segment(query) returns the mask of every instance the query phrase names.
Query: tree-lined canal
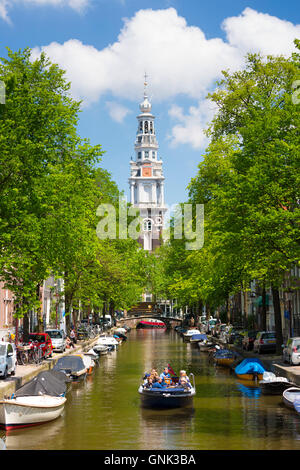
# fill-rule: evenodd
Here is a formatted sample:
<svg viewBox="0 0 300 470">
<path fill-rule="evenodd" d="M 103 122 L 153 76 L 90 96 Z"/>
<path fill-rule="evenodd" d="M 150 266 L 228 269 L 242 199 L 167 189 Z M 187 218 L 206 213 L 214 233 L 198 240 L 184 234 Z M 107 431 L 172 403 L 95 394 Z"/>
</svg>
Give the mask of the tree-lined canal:
<svg viewBox="0 0 300 470">
<path fill-rule="evenodd" d="M 67 395 L 67 402 L 63 416 L 53 422 L 32 428 L 16 431 L 6 436 L 6 445 L 8 450 L 20 449 L 79 450 L 134 450 L 172 450 L 257 449 L 261 450 L 300 449 L 300 416 L 283 406 L 280 396 L 261 396 L 259 389 L 247 387 L 241 382 L 227 369 L 214 367 L 209 361 L 206 353 L 200 353 L 199 349 L 183 342 L 181 337 L 173 331 L 151 330 L 132 330 L 128 336 L 128 341 L 120 346 L 119 350 L 100 359 L 100 363 L 92 375 L 84 383 L 72 384 Z M 193 410 L 148 410 L 140 408 L 140 400 L 137 391 L 140 380 L 144 372 L 155 366 L 160 372 L 169 361 L 176 372 L 183 368 L 195 375 L 197 391 Z"/>
</svg>

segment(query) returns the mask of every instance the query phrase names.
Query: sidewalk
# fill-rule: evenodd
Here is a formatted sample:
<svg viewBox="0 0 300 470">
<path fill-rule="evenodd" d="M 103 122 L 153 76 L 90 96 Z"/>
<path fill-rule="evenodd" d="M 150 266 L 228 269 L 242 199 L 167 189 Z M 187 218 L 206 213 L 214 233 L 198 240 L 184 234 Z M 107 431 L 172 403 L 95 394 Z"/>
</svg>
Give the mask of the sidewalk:
<svg viewBox="0 0 300 470">
<path fill-rule="evenodd" d="M 33 378 L 40 372 L 44 370 L 48 370 L 53 368 L 59 358 L 66 355 L 77 353 L 77 354 L 90 349 L 97 340 L 98 336 L 95 338 L 90 340 L 78 341 L 76 346 L 67 350 L 63 353 L 53 353 L 53 357 L 43 361 L 40 365 L 31 364 L 23 366 L 17 364 L 15 376 L 10 376 L 5 380 L 0 380 L 0 399 L 4 399 L 4 396 L 9 396 L 13 393 L 19 388 Z"/>
</svg>

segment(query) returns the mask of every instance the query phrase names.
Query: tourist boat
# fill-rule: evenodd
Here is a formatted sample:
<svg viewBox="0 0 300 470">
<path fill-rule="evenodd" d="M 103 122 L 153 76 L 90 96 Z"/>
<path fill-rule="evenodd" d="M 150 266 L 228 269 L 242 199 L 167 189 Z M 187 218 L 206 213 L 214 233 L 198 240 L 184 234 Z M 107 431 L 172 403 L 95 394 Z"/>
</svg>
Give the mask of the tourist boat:
<svg viewBox="0 0 300 470">
<path fill-rule="evenodd" d="M 73 381 L 77 381 L 85 379 L 87 373 L 85 364 L 84 364 L 83 360 L 80 356 L 76 355 L 70 355 L 59 358 L 57 362 L 53 368 L 53 370 L 57 370 L 65 373 L 67 377 L 69 377 Z"/>
<path fill-rule="evenodd" d="M 193 328 L 195 329 L 189 329 L 185 332 L 183 334 L 184 341 L 190 341 L 192 337 L 192 336 L 196 335 L 200 335 L 200 333 L 199 329 Z"/>
<path fill-rule="evenodd" d="M 298 408 L 298 404 L 300 401 L 300 388 L 294 386 L 289 388 L 284 391 L 282 396 L 283 402 L 287 407 L 295 409 L 294 408 L 294 403 L 296 403 Z"/>
<path fill-rule="evenodd" d="M 66 383 L 68 380 L 64 374 L 56 371 L 42 371 L 30 381 L 21 387 L 9 398 L 0 401 L 0 426 L 8 430 L 19 428 L 32 426 L 53 420 L 60 416 L 63 410 L 66 400 L 65 396 L 67 387 Z"/>
<path fill-rule="evenodd" d="M 214 362 L 217 366 L 230 367 L 236 359 L 236 353 L 232 351 L 225 349 L 220 349 L 216 351 L 215 352 L 213 358 Z"/>
<path fill-rule="evenodd" d="M 193 397 L 195 396 L 196 392 L 193 374 L 189 374 L 193 377 L 193 386 L 189 389 L 184 388 L 179 386 L 162 388 L 163 389 L 155 388 L 151 389 L 145 388 L 143 384 L 139 387 L 138 391 L 140 395 L 142 407 L 149 408 L 159 408 L 163 409 L 185 407 L 189 407 L 193 405 Z M 172 377 L 172 380 L 178 381 L 178 377 Z"/>
<path fill-rule="evenodd" d="M 259 381 L 259 385 L 263 394 L 268 395 L 282 395 L 285 390 L 292 387 L 294 384 L 288 381 L 287 378 L 283 377 L 277 377 L 274 373 L 266 371 L 263 374 L 263 380 Z"/>
<path fill-rule="evenodd" d="M 58 396 L 42 395 L 38 396 L 25 396 L 6 399 L 0 401 L 0 426 L 8 430 L 32 426 L 51 421 L 57 418 L 62 414 L 66 400 L 65 396 Z"/>
<path fill-rule="evenodd" d="M 162 328 L 166 328 L 166 324 L 162 321 L 157 319 L 151 319 L 147 320 L 142 320 L 137 324 L 136 328 L 138 329 L 142 328 L 145 329 Z"/>
<path fill-rule="evenodd" d="M 237 377 L 243 380 L 249 380 L 253 381 L 262 380 L 263 378 L 263 374 L 265 371 L 265 369 L 263 365 L 259 359 L 253 358 L 248 358 L 243 360 L 240 364 L 236 366 L 234 370 Z"/>
</svg>

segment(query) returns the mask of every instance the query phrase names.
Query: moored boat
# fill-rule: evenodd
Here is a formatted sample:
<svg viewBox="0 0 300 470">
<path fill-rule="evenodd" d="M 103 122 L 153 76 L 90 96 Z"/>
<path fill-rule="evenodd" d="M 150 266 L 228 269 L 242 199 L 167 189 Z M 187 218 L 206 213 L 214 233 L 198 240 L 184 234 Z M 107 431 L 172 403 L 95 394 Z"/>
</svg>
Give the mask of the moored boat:
<svg viewBox="0 0 300 470">
<path fill-rule="evenodd" d="M 60 396 L 41 395 L 39 396 L 25 396 L 2 400 L 0 402 L 0 425 L 7 430 L 9 430 L 32 426 L 44 423 L 56 419 L 62 414 L 66 400 L 66 397 Z"/>
<path fill-rule="evenodd" d="M 184 333 L 183 334 L 184 341 L 190 341 L 193 336 L 196 335 L 200 335 L 200 333 L 199 329 L 193 328 L 194 329 L 189 329 Z"/>
<path fill-rule="evenodd" d="M 265 371 L 263 374 L 263 378 L 259 383 L 259 385 L 263 394 L 268 395 L 282 395 L 285 390 L 294 386 L 294 384 L 288 381 L 287 378 L 283 377 L 277 377 L 274 373 Z"/>
<path fill-rule="evenodd" d="M 253 358 L 248 358 L 243 360 L 240 364 L 236 366 L 234 370 L 237 377 L 243 380 L 248 380 L 253 381 L 262 380 L 265 369 L 263 365 L 259 359 Z"/>
<path fill-rule="evenodd" d="M 166 324 L 162 321 L 157 319 L 150 319 L 148 320 L 142 320 L 138 323 L 136 327 L 137 329 L 142 328 L 162 328 L 166 328 Z"/>
<path fill-rule="evenodd" d="M 283 403 L 288 407 L 294 409 L 294 403 L 297 403 L 297 407 L 300 400 L 300 388 L 295 386 L 293 387 L 291 387 L 285 390 L 282 395 Z"/>
<path fill-rule="evenodd" d="M 213 358 L 214 361 L 216 365 L 225 367 L 229 367 L 232 365 L 236 358 L 236 354 L 232 351 L 225 349 L 220 349 L 216 351 L 215 352 Z"/>
<path fill-rule="evenodd" d="M 86 376 L 87 372 L 86 371 L 86 367 L 84 363 L 82 358 L 77 355 L 70 355 L 59 358 L 57 362 L 53 368 L 53 370 L 57 370 L 65 373 L 67 377 L 69 377 L 73 381 L 83 380 Z"/>
<path fill-rule="evenodd" d="M 190 343 L 193 344 L 197 344 L 202 341 L 206 339 L 207 338 L 205 334 L 201 334 L 200 332 L 197 333 L 192 335 L 190 339 Z"/>
</svg>

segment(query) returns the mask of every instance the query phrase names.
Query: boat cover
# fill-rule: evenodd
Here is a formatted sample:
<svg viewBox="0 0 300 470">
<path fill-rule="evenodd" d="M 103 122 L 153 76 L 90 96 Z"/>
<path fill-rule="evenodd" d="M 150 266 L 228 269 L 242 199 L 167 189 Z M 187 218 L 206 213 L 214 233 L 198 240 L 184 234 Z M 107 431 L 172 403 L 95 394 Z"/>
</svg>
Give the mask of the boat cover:
<svg viewBox="0 0 300 470">
<path fill-rule="evenodd" d="M 202 341 L 203 339 L 203 341 L 207 339 L 207 336 L 204 334 L 193 334 L 191 337 L 192 340 L 197 340 Z"/>
<path fill-rule="evenodd" d="M 262 374 L 264 373 L 265 369 L 263 365 L 259 359 L 253 358 L 247 358 L 242 361 L 235 369 L 235 373 L 239 375 L 255 373 Z"/>
<path fill-rule="evenodd" d="M 177 387 L 175 388 L 169 388 L 171 389 L 165 388 L 152 388 L 144 390 L 143 390 L 145 393 L 150 392 L 160 393 L 164 393 L 173 394 L 171 395 L 185 393 L 188 391 L 182 387 Z"/>
<path fill-rule="evenodd" d="M 67 370 L 71 372 L 69 373 L 72 373 L 80 371 L 85 368 L 84 362 L 80 356 L 70 355 L 59 358 L 56 364 L 53 369 L 53 370 L 60 371 Z"/>
<path fill-rule="evenodd" d="M 43 371 L 26 384 L 24 385 L 15 392 L 15 397 L 32 396 L 46 395 L 55 396 L 60 396 L 66 393 L 67 386 L 65 378 L 59 376 L 61 375 L 66 376 L 62 373 L 56 374 L 51 371 Z"/>
</svg>

